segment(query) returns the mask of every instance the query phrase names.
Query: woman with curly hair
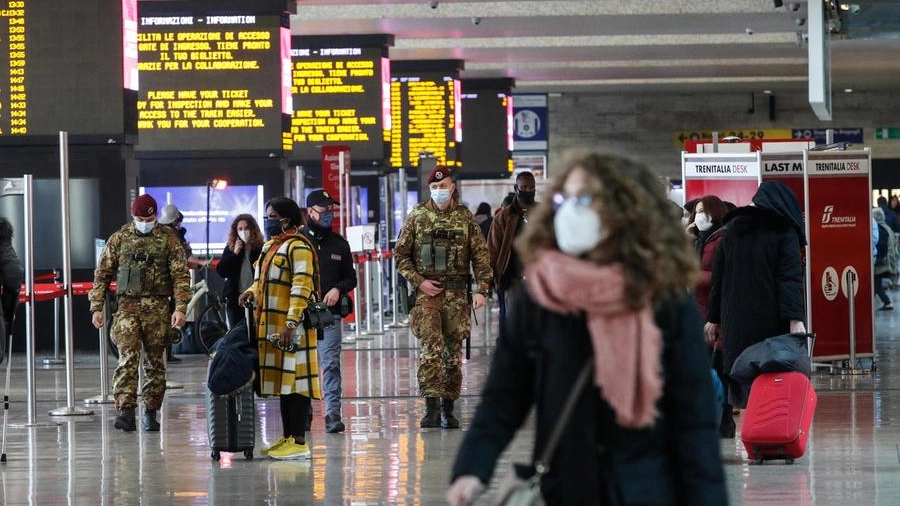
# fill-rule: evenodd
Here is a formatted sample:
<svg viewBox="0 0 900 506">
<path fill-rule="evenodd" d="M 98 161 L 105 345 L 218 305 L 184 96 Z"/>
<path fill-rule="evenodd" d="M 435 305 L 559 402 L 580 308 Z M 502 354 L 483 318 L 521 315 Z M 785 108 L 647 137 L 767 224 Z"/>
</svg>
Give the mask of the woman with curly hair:
<svg viewBox="0 0 900 506">
<path fill-rule="evenodd" d="M 254 277 L 253 267 L 259 257 L 264 240 L 256 219 L 251 214 L 240 214 L 233 220 L 229 230 L 227 241 L 216 269 L 217 274 L 225 280 L 222 296 L 226 302 L 226 312 L 229 328 L 237 325 L 244 317 L 243 312 L 238 303 L 238 296 L 252 284 Z"/>
<path fill-rule="evenodd" d="M 547 468 L 541 467 L 541 492 L 548 505 L 652 504 L 657 505 L 721 505 L 727 503 L 717 430 L 718 420 L 698 311 L 687 290 L 696 277 L 697 258 L 674 207 L 667 201 L 662 183 L 642 165 L 614 156 L 582 151 L 569 157 L 550 189 L 552 198 L 539 204 L 516 246 L 525 267 L 525 289 L 511 309 L 508 332 L 499 340 L 481 402 L 460 449 L 447 498 L 452 506 L 469 504 L 491 479 L 497 459 L 535 405 L 537 421 L 533 456 L 541 455 L 578 377 L 589 370 L 592 380 L 579 392 Z"/>
</svg>

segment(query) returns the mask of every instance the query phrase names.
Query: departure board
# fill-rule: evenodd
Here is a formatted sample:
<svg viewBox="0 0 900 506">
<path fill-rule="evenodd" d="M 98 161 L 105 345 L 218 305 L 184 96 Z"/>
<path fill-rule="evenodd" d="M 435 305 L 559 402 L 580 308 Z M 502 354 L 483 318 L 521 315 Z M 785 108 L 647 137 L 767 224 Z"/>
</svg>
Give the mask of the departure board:
<svg viewBox="0 0 900 506">
<path fill-rule="evenodd" d="M 301 37 L 293 37 L 292 50 L 292 76 L 294 107 L 291 128 L 293 151 L 289 159 L 304 162 L 320 162 L 322 145 L 349 145 L 354 163 L 365 162 L 384 163 L 391 124 L 390 67 L 385 46 L 367 47 L 352 44 L 354 40 L 349 37 Z M 338 45 L 341 41 L 349 44 Z"/>
<path fill-rule="evenodd" d="M 461 121 L 459 112 L 460 90 L 459 82 L 454 76 L 439 72 L 403 73 L 394 72 L 391 79 L 391 94 L 392 118 L 390 163 L 392 167 L 418 167 L 420 152 L 431 152 L 439 165 L 450 167 L 459 167 L 457 148 L 462 136 Z"/>
<path fill-rule="evenodd" d="M 130 80 L 136 76 L 136 40 L 135 21 L 138 0 L 86 0 L 55 2 L 32 0 L 0 0 L 0 144 L 42 143 L 36 137 L 56 137 L 61 129 L 73 135 L 99 135 L 117 138 L 135 133 L 133 108 L 137 83 Z"/>
<path fill-rule="evenodd" d="M 472 179 L 508 178 L 513 173 L 513 165 L 511 156 L 512 148 L 512 99 L 507 92 L 495 90 L 484 90 L 470 91 L 467 87 L 467 81 L 463 81 L 463 92 L 461 96 L 461 109 L 464 120 L 464 133 L 461 151 L 462 168 L 460 172 L 462 177 Z"/>
<path fill-rule="evenodd" d="M 292 110 L 290 92 L 290 33 L 288 19 L 282 8 L 284 2 L 258 0 L 254 2 L 225 0 L 220 2 L 162 1 L 142 1 L 139 5 L 138 40 L 138 66 L 141 83 L 137 107 L 140 152 L 223 151 L 281 151 L 290 149 L 289 123 Z"/>
</svg>

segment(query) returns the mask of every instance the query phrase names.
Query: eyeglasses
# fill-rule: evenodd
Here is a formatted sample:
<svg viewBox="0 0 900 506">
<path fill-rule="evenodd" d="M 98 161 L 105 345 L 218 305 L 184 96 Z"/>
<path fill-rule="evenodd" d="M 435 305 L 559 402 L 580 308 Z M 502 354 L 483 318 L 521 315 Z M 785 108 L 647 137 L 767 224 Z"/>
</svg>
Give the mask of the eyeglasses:
<svg viewBox="0 0 900 506">
<path fill-rule="evenodd" d="M 594 200 L 594 197 L 589 195 L 569 196 L 562 193 L 555 193 L 552 198 L 552 207 L 554 211 L 558 210 L 562 205 L 569 201 L 574 201 L 576 206 L 581 207 L 590 207 Z"/>
</svg>

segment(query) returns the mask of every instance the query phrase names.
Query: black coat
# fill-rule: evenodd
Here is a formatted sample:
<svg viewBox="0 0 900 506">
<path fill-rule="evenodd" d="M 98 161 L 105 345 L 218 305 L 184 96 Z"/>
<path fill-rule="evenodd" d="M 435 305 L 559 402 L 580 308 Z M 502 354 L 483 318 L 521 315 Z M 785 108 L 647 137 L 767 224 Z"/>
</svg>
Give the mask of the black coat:
<svg viewBox="0 0 900 506">
<path fill-rule="evenodd" d="M 726 216 L 727 230 L 717 250 L 713 266 L 708 321 L 721 324 L 724 338 L 724 370 L 729 372 L 738 355 L 746 348 L 767 338 L 789 332 L 791 320 L 805 320 L 803 278 L 799 237 L 794 226 L 780 214 L 764 208 L 748 206 L 736 209 Z"/>
<path fill-rule="evenodd" d="M 240 254 L 235 254 L 231 249 L 226 246 L 216 267 L 216 271 L 219 276 L 224 278 L 223 297 L 228 301 L 236 300 L 239 296 L 238 291 L 238 286 L 240 279 L 240 271 L 244 258 L 248 251 L 250 255 L 249 259 L 251 265 L 254 265 L 261 253 L 261 247 L 250 249 L 245 245 Z"/>
<path fill-rule="evenodd" d="M 653 427 L 641 430 L 626 429 L 615 424 L 614 413 L 592 382 L 582 395 L 541 486 L 549 506 L 650 505 L 726 505 L 727 501 L 717 428 L 718 416 L 699 316 L 694 302 L 687 298 L 676 304 L 665 304 L 656 314 L 656 321 L 663 332 L 663 352 L 664 394 L 658 405 L 661 417 Z M 452 478 L 473 474 L 488 484 L 499 456 L 526 418 L 533 404 L 537 410 L 537 430 L 534 455 L 539 456 L 582 366 L 593 354 L 585 319 L 549 312 L 522 292 L 511 309 L 508 332 L 500 338 L 479 406 L 459 451 Z M 612 498 L 600 498 L 610 490 Z"/>
<path fill-rule="evenodd" d="M 304 227 L 301 231 L 317 249 L 320 277 L 320 292 L 319 297 L 324 297 L 326 293 L 336 287 L 342 295 L 351 292 L 357 286 L 357 275 L 353 263 L 349 243 L 340 235 L 329 230 L 325 231 L 311 227 Z M 339 314 L 339 307 L 336 305 L 331 308 L 333 313 Z"/>
</svg>

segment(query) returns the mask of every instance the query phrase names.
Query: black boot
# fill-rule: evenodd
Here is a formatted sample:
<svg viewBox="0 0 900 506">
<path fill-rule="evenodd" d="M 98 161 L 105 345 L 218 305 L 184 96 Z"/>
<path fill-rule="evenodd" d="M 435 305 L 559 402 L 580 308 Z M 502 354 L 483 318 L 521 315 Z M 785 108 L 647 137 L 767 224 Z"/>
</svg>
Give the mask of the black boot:
<svg viewBox="0 0 900 506">
<path fill-rule="evenodd" d="M 454 399 L 444 398 L 442 400 L 441 415 L 441 427 L 444 429 L 455 429 L 460 427 L 459 420 L 453 415 L 454 403 Z"/>
<path fill-rule="evenodd" d="M 157 420 L 157 410 L 145 409 L 142 419 L 142 424 L 144 432 L 158 432 L 160 429 L 160 424 Z"/>
<path fill-rule="evenodd" d="M 420 423 L 420 428 L 439 428 L 441 425 L 441 419 L 440 398 L 436 397 L 426 397 L 426 412 Z"/>
<path fill-rule="evenodd" d="M 722 416 L 719 429 L 721 439 L 734 439 L 736 432 L 736 424 L 733 415 L 733 407 L 727 404 L 723 406 Z"/>
<path fill-rule="evenodd" d="M 119 414 L 114 421 L 114 427 L 127 432 L 136 431 L 135 414 L 135 407 L 127 407 L 119 410 Z"/>
</svg>

